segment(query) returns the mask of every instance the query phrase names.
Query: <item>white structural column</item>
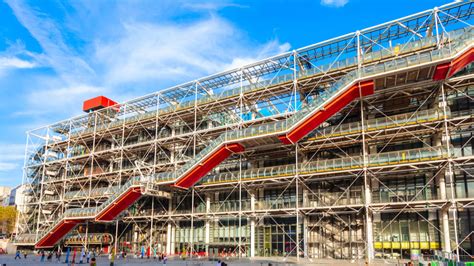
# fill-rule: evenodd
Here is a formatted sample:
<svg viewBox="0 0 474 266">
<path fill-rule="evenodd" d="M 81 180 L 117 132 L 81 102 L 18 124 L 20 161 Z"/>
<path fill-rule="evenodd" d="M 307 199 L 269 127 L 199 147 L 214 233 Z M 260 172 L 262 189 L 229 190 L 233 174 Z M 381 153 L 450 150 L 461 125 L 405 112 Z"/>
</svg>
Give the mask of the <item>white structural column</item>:
<svg viewBox="0 0 474 266">
<path fill-rule="evenodd" d="M 210 223 L 211 215 L 210 217 L 211 208 L 210 210 L 211 204 L 210 197 L 207 193 L 205 197 L 206 205 L 206 212 L 205 229 L 205 251 L 208 256 L 209 256 L 209 252 L 210 234 Z"/>
<path fill-rule="evenodd" d="M 303 218 L 303 245 L 304 245 L 303 249 L 304 253 L 304 257 L 307 258 L 309 257 L 308 252 L 308 238 L 309 234 L 308 229 L 308 216 L 304 215 Z"/>
<path fill-rule="evenodd" d="M 176 230 L 176 226 L 172 225 L 171 230 L 171 254 L 174 254 L 175 252 L 175 246 Z"/>
<path fill-rule="evenodd" d="M 303 254 L 305 258 L 309 257 L 308 248 L 309 232 L 308 228 L 309 218 L 306 214 L 303 214 L 303 250 L 304 254 Z M 308 207 L 309 203 L 308 190 L 306 186 L 302 186 L 302 203 L 303 207 Z M 307 160 L 305 156 L 303 156 L 303 161 L 306 162 Z"/>
<path fill-rule="evenodd" d="M 255 218 L 256 220 L 254 213 L 255 215 L 255 203 L 256 205 L 255 195 L 256 191 L 250 191 L 250 202 L 252 214 L 250 220 L 250 257 L 253 258 L 255 257 Z"/>
<path fill-rule="evenodd" d="M 372 201 L 371 181 L 368 175 L 368 163 L 369 153 L 377 153 L 376 146 L 370 146 L 366 141 L 366 122 L 367 116 L 366 111 L 364 104 L 363 98 L 361 96 L 360 105 L 361 114 L 362 134 L 362 141 L 363 159 L 364 165 L 363 169 L 364 187 L 364 196 L 365 201 L 364 203 L 366 227 L 366 260 L 370 263 L 374 258 L 373 233 L 373 214 L 370 208 Z M 359 48 L 359 33 L 357 33 L 357 38 L 358 46 Z M 360 50 L 358 53 L 359 63 L 360 65 Z M 362 94 L 359 87 L 360 96 Z"/>
<path fill-rule="evenodd" d="M 168 221 L 167 228 L 166 247 L 166 254 L 171 255 L 174 250 L 173 248 L 172 250 L 172 225 L 171 218 L 170 216 Z M 173 206 L 172 205 L 172 200 L 173 196 L 171 192 L 168 204 L 168 214 L 171 215 Z"/>
<path fill-rule="evenodd" d="M 172 227 L 171 223 L 168 223 L 167 226 L 167 231 L 166 248 L 166 254 L 171 254 L 171 233 Z"/>
<path fill-rule="evenodd" d="M 133 235 L 132 241 L 133 245 L 133 250 L 135 254 L 138 250 L 139 252 L 138 239 L 138 229 L 136 225 L 137 224 L 133 224 L 132 226 L 133 230 L 132 229 Z"/>
<path fill-rule="evenodd" d="M 448 252 L 451 253 L 450 233 L 449 224 L 449 206 L 444 206 L 440 211 L 442 230 L 443 237 L 442 238 L 443 243 L 442 247 L 444 252 Z M 447 200 L 446 187 L 445 177 L 449 170 L 447 170 L 443 173 L 439 173 L 437 177 L 435 178 L 436 184 L 439 190 L 439 199 L 443 200 Z M 432 136 L 433 146 L 437 147 L 441 147 L 443 145 L 442 140 L 442 135 L 443 134 L 439 133 Z M 442 105 L 442 103 L 439 104 Z"/>
</svg>

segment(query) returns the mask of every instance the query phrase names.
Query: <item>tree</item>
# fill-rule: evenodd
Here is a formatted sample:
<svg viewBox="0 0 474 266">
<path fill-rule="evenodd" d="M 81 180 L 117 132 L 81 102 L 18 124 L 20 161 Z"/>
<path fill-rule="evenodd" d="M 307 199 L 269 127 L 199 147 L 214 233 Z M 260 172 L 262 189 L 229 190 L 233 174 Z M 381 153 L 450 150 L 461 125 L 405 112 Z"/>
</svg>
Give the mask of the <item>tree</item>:
<svg viewBox="0 0 474 266">
<path fill-rule="evenodd" d="M 15 228 L 15 224 L 16 220 L 17 212 L 16 208 L 13 206 L 0 206 L 0 232 L 6 233 L 9 234 L 13 233 L 13 232 Z"/>
</svg>

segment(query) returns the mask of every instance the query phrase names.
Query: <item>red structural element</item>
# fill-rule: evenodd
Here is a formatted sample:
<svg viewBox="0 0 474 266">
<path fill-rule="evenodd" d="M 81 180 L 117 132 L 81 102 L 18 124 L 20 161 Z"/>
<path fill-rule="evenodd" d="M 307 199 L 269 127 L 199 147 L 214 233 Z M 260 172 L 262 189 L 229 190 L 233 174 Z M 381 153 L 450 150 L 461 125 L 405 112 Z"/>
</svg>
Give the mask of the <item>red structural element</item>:
<svg viewBox="0 0 474 266">
<path fill-rule="evenodd" d="M 208 173 L 215 167 L 231 155 L 232 153 L 241 152 L 245 149 L 242 145 L 237 143 L 228 144 L 221 147 L 214 153 L 204 161 L 196 166 L 182 178 L 176 182 L 174 186 L 181 188 L 188 188 L 192 186 Z"/>
<path fill-rule="evenodd" d="M 35 246 L 37 248 L 45 248 L 52 247 L 63 237 L 78 224 L 84 221 L 82 220 L 62 220 L 61 222 L 56 225 L 50 233 L 48 233 L 41 239 L 38 242 Z"/>
<path fill-rule="evenodd" d="M 298 142 L 302 138 L 344 107 L 352 101 L 360 96 L 364 96 L 370 95 L 374 93 L 374 81 L 365 81 L 351 87 L 346 91 L 335 99 L 326 105 L 320 110 L 308 118 L 295 128 L 285 135 L 279 137 L 280 141 L 285 144 L 289 144 Z M 360 87 L 362 95 L 360 95 L 359 91 Z"/>
<path fill-rule="evenodd" d="M 451 67 L 449 72 L 448 77 L 450 77 L 463 68 L 470 63 L 474 61 L 474 48 L 470 48 L 470 49 L 460 56 L 452 61 L 451 63 Z"/>
<path fill-rule="evenodd" d="M 433 80 L 443 80 L 452 76 L 460 70 L 464 68 L 465 66 L 474 61 L 474 48 L 470 48 L 470 49 L 452 61 L 450 62 L 441 64 L 437 66 L 435 72 L 433 76 Z"/>
<path fill-rule="evenodd" d="M 436 67 L 435 72 L 433 76 L 433 80 L 437 81 L 440 80 L 444 80 L 446 77 L 450 67 L 451 63 L 444 63 L 437 66 Z"/>
<path fill-rule="evenodd" d="M 83 106 L 83 110 L 84 112 L 88 112 L 108 107 L 116 105 L 118 103 L 104 96 L 97 96 L 99 97 L 92 98 L 85 101 L 84 100 Z M 116 108 L 113 108 L 117 111 L 119 110 L 118 105 Z"/>
<path fill-rule="evenodd" d="M 114 219 L 114 218 L 140 198 L 142 194 L 142 189 L 138 187 L 134 187 L 127 190 L 123 195 L 113 202 L 103 210 L 97 214 L 96 221 L 110 221 Z"/>
</svg>

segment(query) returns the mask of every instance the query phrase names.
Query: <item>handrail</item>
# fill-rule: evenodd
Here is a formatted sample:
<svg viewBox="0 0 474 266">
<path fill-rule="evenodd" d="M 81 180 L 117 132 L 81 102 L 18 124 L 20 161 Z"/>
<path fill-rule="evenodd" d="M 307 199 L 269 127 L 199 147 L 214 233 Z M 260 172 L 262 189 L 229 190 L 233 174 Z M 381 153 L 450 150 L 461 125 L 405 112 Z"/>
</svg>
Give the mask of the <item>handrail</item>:
<svg viewBox="0 0 474 266">
<path fill-rule="evenodd" d="M 188 100 L 175 105 L 169 106 L 155 110 L 121 119 L 95 127 L 95 132 L 105 129 L 110 129 L 140 120 L 143 120 L 170 113 L 194 107 L 196 105 L 201 105 L 216 101 L 221 101 L 231 97 L 239 96 L 241 92 L 245 94 L 257 91 L 275 85 L 290 82 L 294 79 L 293 74 L 291 73 L 254 83 L 229 89 L 224 91 L 218 95 L 210 95 L 202 96 L 196 100 L 193 96 Z M 401 47 L 397 46 L 386 48 L 380 51 L 373 51 L 362 56 L 363 63 L 367 64 L 393 57 L 425 49 L 436 45 L 436 36 L 431 36 L 419 40 L 411 41 Z M 338 60 L 333 63 L 316 66 L 310 69 L 300 71 L 297 78 L 302 79 L 321 74 L 357 66 L 357 57 L 351 57 Z M 462 28 L 449 33 L 450 38 L 445 40 L 455 39 L 465 32 L 467 28 Z M 82 134 L 90 133 L 94 131 L 93 127 L 71 133 L 71 136 Z"/>
<path fill-rule="evenodd" d="M 105 202 L 100 205 L 96 207 L 80 208 L 75 208 L 67 209 L 63 214 L 56 218 L 52 225 L 47 228 L 42 235 L 38 238 L 39 240 L 43 238 L 58 225 L 61 221 L 66 220 L 72 220 L 80 218 L 89 219 L 93 218 L 102 211 L 108 206 L 112 203 L 131 187 L 139 186 L 143 186 L 142 178 L 138 176 L 131 178 L 125 183 L 120 187 L 114 187 L 112 196 L 108 198 Z"/>
<path fill-rule="evenodd" d="M 394 164 L 401 164 L 405 163 L 444 159 L 448 157 L 447 150 L 443 147 L 424 148 L 389 152 L 371 155 L 368 155 L 368 167 L 379 167 Z M 229 173 L 222 173 L 205 177 L 201 180 L 200 185 L 234 182 L 239 180 L 239 176 L 242 181 L 258 180 L 277 177 L 294 176 L 297 172 L 294 164 L 245 170 L 240 173 L 233 172 Z M 364 165 L 364 161 L 362 156 L 347 157 L 334 159 L 329 159 L 303 163 L 298 166 L 298 173 L 301 175 L 307 175 L 326 172 L 354 170 L 361 169 Z"/>
<path fill-rule="evenodd" d="M 454 55 L 462 50 L 466 44 L 471 42 L 473 37 L 472 31 L 467 31 L 465 35 L 460 35 L 450 47 L 446 47 L 436 50 L 428 51 L 413 55 L 403 58 L 399 58 L 359 69 L 353 70 L 337 81 L 327 90 L 322 93 L 315 99 L 299 110 L 292 116 L 284 120 L 260 125 L 256 125 L 241 129 L 223 133 L 217 138 L 208 143 L 208 146 L 200 152 L 192 159 L 187 162 L 179 169 L 173 172 L 159 173 L 152 177 L 158 182 L 166 182 L 179 179 L 182 176 L 193 169 L 198 163 L 206 158 L 220 147 L 226 143 L 235 142 L 258 136 L 281 134 L 295 127 L 303 121 L 307 117 L 324 106 L 328 100 L 332 99 L 343 92 L 357 79 L 367 77 L 386 72 L 443 59 Z"/>
</svg>

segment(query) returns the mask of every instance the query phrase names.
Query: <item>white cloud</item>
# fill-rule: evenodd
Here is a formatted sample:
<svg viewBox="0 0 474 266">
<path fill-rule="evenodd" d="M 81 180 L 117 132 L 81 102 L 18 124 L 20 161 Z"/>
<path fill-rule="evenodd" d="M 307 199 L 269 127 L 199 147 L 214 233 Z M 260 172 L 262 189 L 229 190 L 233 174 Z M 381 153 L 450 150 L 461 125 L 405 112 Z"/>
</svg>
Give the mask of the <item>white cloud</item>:
<svg viewBox="0 0 474 266">
<path fill-rule="evenodd" d="M 0 52 L 0 76 L 2 76 L 9 71 L 19 69 L 30 69 L 40 67 L 42 67 L 44 63 L 43 60 L 43 55 L 35 53 L 30 52 L 25 49 L 24 45 L 21 41 L 17 41 L 9 46 L 4 51 Z"/>
<path fill-rule="evenodd" d="M 14 160 L 22 160 L 24 157 L 25 145 L 23 144 L 14 144 L 0 143 L 0 162 L 2 162 Z"/>
<path fill-rule="evenodd" d="M 291 47 L 288 43 L 281 44 L 275 40 L 262 45 L 253 45 L 246 40 L 241 32 L 228 22 L 216 16 L 190 24 L 175 24 L 159 25 L 147 23 L 124 23 L 124 35 L 117 40 L 105 43 L 99 41 L 96 45 L 96 59 L 103 64 L 106 82 L 113 86 L 118 84 L 145 80 L 158 82 L 162 81 L 185 81 L 246 64 L 265 57 L 286 51 Z"/>
<path fill-rule="evenodd" d="M 38 42 L 42 48 L 45 54 L 45 58 L 48 62 L 60 76 L 63 79 L 69 82 L 76 82 L 80 80 L 88 80 L 94 73 L 93 69 L 79 56 L 75 52 L 72 48 L 65 43 L 63 36 L 61 26 L 45 14 L 39 11 L 39 9 L 31 7 L 21 1 L 7 0 L 7 3 L 13 11 L 15 16 L 20 22 Z"/>
<path fill-rule="evenodd" d="M 8 172 L 13 170 L 18 169 L 21 167 L 23 159 L 24 159 L 25 145 L 23 144 L 12 144 L 0 143 L 0 172 Z"/>
<path fill-rule="evenodd" d="M 64 87 L 56 87 L 53 85 L 57 82 L 52 79 L 49 83 L 47 78 L 42 83 L 47 87 L 31 92 L 27 97 L 27 102 L 30 110 L 34 110 L 34 112 L 39 114 L 59 112 L 64 117 L 71 116 L 80 112 L 82 107 L 81 105 L 84 100 L 102 94 L 108 90 L 102 87 L 98 87 L 82 84 L 71 85 Z"/>
<path fill-rule="evenodd" d="M 232 68 L 241 66 L 269 56 L 290 50 L 290 45 L 273 39 L 263 43 L 254 41 L 232 23 L 216 14 L 219 9 L 231 7 L 243 7 L 231 3 L 213 2 L 209 4 L 198 2 L 191 3 L 171 1 L 152 1 L 148 2 L 122 1 L 118 3 L 90 1 L 65 3 L 61 2 L 55 12 L 55 17 L 51 17 L 40 6 L 19 0 L 5 0 L 18 20 L 38 43 L 42 50 L 40 54 L 27 51 L 22 43 L 16 43 L 6 52 L 0 53 L 0 77 L 3 69 L 23 69 L 20 78 L 27 81 L 21 88 L 16 87 L 24 101 L 22 105 L 14 111 L 12 119 L 28 117 L 28 129 L 34 128 L 73 116 L 81 113 L 82 102 L 86 99 L 98 95 L 106 95 L 115 100 L 121 101 L 173 85 Z M 15 170 L 16 178 L 21 175 L 24 145 L 20 145 L 19 152 L 0 152 L 0 168 L 7 172 L 0 173 L 0 181 L 9 179 Z M 49 71 L 27 71 L 43 66 Z M 0 143 L 0 151 L 12 151 Z M 24 131 L 24 124 L 18 126 L 17 131 Z M 2 97 L 5 102 L 8 97 Z"/>
<path fill-rule="evenodd" d="M 21 68 L 19 69 L 26 68 L 32 68 L 36 66 L 37 65 L 33 62 L 29 62 L 31 61 L 24 60 L 14 57 L 0 57 L 0 69 L 5 68 Z"/>
<path fill-rule="evenodd" d="M 326 6 L 335 7 L 342 7 L 347 4 L 349 0 L 321 0 L 321 4 Z"/>
<path fill-rule="evenodd" d="M 43 49 L 42 60 L 44 65 L 49 66 L 59 75 L 36 78 L 28 92 L 24 93 L 27 104 L 23 110 L 16 110 L 17 115 L 36 113 L 41 114 L 49 113 L 51 118 L 63 119 L 80 113 L 82 101 L 97 94 L 104 94 L 115 100 L 125 100 L 129 97 L 134 97 L 231 68 L 241 66 L 269 56 L 289 50 L 290 45 L 274 39 L 264 43 L 256 43 L 233 24 L 212 12 L 225 7 L 234 7 L 233 3 L 222 3 L 179 5 L 167 3 L 150 8 L 143 8 L 132 2 L 125 2 L 119 5 L 106 8 L 87 3 L 64 7 L 64 21 L 53 19 L 39 9 L 20 1 L 6 0 L 21 23 L 39 43 Z M 175 20 L 165 11 L 186 13 L 185 8 L 204 13 L 191 20 Z M 145 11 L 155 9 L 160 19 L 150 19 Z M 71 38 L 79 42 L 83 46 L 79 49 L 69 44 Z M 97 29 L 103 33 L 97 35 Z"/>
<path fill-rule="evenodd" d="M 182 4 L 183 7 L 188 9 L 195 10 L 216 11 L 220 10 L 224 8 L 231 7 L 245 8 L 248 6 L 245 6 L 237 4 L 230 2 L 223 1 L 215 2 L 188 2 L 184 1 Z"/>
<path fill-rule="evenodd" d="M 230 69 L 237 68 L 253 63 L 258 60 L 289 51 L 291 47 L 289 43 L 280 43 L 276 40 L 274 40 L 269 42 L 264 45 L 258 50 L 256 52 L 252 57 L 240 57 L 238 56 L 234 58 L 230 64 L 223 68 L 225 69 Z"/>
<path fill-rule="evenodd" d="M 20 164 L 18 163 L 13 163 L 1 162 L 0 160 L 0 172 L 6 172 L 14 170 L 20 167 Z"/>
</svg>

